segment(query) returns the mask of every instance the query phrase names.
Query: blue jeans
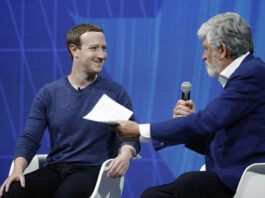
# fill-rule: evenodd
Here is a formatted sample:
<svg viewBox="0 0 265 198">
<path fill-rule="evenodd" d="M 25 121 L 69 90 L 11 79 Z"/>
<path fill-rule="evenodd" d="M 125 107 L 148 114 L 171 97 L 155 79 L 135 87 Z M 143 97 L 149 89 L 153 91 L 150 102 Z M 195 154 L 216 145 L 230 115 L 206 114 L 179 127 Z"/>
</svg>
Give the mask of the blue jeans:
<svg viewBox="0 0 265 198">
<path fill-rule="evenodd" d="M 41 168 L 31 173 L 25 175 L 26 188 L 21 187 L 19 182 L 13 182 L 10 186 L 9 193 L 4 193 L 3 198 L 78 198 L 88 198 L 92 193 L 96 183 L 100 168 L 100 166 L 90 167 L 86 167 L 74 164 L 75 163 L 64 163 L 60 164 L 49 165 Z"/>
</svg>

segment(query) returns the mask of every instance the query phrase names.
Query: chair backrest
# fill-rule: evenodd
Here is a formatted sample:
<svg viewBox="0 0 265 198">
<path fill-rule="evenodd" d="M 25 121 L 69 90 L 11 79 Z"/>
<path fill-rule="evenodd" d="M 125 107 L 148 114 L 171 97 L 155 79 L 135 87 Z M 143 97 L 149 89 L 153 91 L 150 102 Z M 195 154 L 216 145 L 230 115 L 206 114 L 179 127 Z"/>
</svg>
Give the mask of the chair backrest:
<svg viewBox="0 0 265 198">
<path fill-rule="evenodd" d="M 96 185 L 92 194 L 90 197 L 91 198 L 117 198 L 121 196 L 123 190 L 124 182 L 124 177 L 116 178 L 112 179 L 108 178 L 106 170 L 107 166 L 114 160 L 112 159 L 108 159 L 110 160 L 106 160 L 102 165 L 99 174 Z"/>
<path fill-rule="evenodd" d="M 265 196 L 265 187 L 264 189 L 265 181 L 265 163 L 256 163 L 247 167 L 242 175 L 235 195 L 234 198 L 260 198 L 264 198 Z"/>
<path fill-rule="evenodd" d="M 46 160 L 47 156 L 47 154 L 39 154 L 35 155 L 32 159 L 32 160 L 28 166 L 24 171 L 23 173 L 26 174 L 36 170 L 44 164 Z M 9 171 L 9 174 L 10 176 L 13 171 L 14 167 L 14 162 L 13 160 Z"/>
</svg>

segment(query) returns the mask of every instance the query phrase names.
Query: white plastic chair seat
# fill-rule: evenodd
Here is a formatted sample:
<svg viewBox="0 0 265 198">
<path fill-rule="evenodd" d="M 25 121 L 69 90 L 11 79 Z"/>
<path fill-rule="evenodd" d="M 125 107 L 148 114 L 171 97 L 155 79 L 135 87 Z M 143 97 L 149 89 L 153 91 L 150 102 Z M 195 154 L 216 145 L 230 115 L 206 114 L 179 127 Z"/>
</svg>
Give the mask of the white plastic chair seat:
<svg viewBox="0 0 265 198">
<path fill-rule="evenodd" d="M 106 169 L 113 159 L 108 159 L 102 164 L 98 177 L 94 190 L 90 197 L 91 198 L 117 198 L 121 196 L 123 190 L 124 184 L 124 177 L 117 178 L 111 179 L 107 177 L 107 174 Z M 25 169 L 24 174 L 26 174 L 36 170 L 46 161 L 47 155 L 47 154 L 39 154 L 34 156 L 31 162 L 27 168 Z M 13 172 L 14 164 L 14 162 L 12 162 L 9 173 L 9 175 Z"/>
</svg>

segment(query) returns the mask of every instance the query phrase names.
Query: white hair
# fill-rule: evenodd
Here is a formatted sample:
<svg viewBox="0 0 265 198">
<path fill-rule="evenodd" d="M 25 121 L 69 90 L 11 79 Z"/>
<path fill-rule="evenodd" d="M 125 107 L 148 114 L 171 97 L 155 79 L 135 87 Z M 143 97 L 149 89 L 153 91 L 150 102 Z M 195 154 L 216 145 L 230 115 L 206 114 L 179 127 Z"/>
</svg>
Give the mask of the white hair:
<svg viewBox="0 0 265 198">
<path fill-rule="evenodd" d="M 250 53 L 254 53 L 254 44 L 253 42 L 251 28 L 245 20 L 240 17 L 237 13 L 228 12 L 226 13 L 220 14 L 213 17 L 201 26 L 197 33 L 200 38 L 206 38 L 210 46 L 215 50 L 221 47 L 221 43 L 225 44 L 227 48 L 228 54 L 231 58 L 235 59 L 249 51 Z"/>
</svg>

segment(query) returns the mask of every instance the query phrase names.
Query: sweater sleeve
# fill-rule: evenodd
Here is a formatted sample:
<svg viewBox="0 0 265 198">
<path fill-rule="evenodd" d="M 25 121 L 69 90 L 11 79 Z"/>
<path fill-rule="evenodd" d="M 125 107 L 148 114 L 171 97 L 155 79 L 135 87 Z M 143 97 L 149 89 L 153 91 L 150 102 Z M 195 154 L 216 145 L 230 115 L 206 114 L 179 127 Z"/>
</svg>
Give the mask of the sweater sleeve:
<svg viewBox="0 0 265 198">
<path fill-rule="evenodd" d="M 27 161 L 29 164 L 36 152 L 39 148 L 40 146 L 40 142 L 44 131 L 47 125 L 47 97 L 45 93 L 45 88 L 41 88 L 43 89 L 40 89 L 36 96 L 34 100 L 28 117 L 25 126 L 24 130 L 21 136 L 20 136 L 16 145 L 15 152 L 15 158 L 20 157 L 24 157 Z"/>
</svg>

